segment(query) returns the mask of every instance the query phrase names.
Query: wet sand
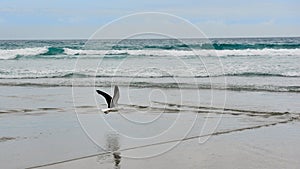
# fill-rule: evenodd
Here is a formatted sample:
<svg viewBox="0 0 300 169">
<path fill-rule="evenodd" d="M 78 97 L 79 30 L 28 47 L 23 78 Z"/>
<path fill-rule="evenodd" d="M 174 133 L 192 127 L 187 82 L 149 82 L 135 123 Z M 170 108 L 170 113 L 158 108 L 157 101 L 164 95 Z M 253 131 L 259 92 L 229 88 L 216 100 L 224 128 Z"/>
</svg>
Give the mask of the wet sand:
<svg viewBox="0 0 300 169">
<path fill-rule="evenodd" d="M 298 158 L 300 154 L 300 135 L 298 131 L 300 124 L 298 109 L 296 103 L 290 101 L 297 99 L 298 95 L 287 96 L 269 93 L 258 93 L 254 96 L 257 100 L 246 97 L 251 101 L 247 106 L 244 99 L 240 103 L 234 102 L 240 94 L 240 99 L 250 95 L 246 92 L 229 93 L 235 99 L 229 99 L 225 109 L 221 107 L 221 103 L 211 106 L 204 102 L 200 105 L 194 103 L 190 97 L 183 98 L 181 103 L 176 102 L 176 96 L 172 97 L 166 102 L 160 100 L 154 101 L 149 106 L 143 98 L 148 89 L 136 89 L 135 94 L 130 101 L 121 96 L 120 104 L 121 109 L 117 112 L 112 112 L 106 115 L 99 111 L 99 107 L 106 107 L 102 99 L 96 96 L 97 105 L 95 105 L 95 97 L 91 98 L 85 94 L 94 89 L 81 87 L 73 105 L 71 88 L 65 87 L 42 88 L 36 87 L 8 87 L 2 86 L 0 118 L 0 158 L 1 168 L 124 168 L 213 168 L 299 168 L 300 164 Z M 271 106 L 270 101 L 263 98 L 273 98 L 273 101 L 292 102 L 283 106 L 277 105 Z M 207 91 L 201 91 L 205 99 Z M 165 91 L 171 95 L 173 91 Z"/>
<path fill-rule="evenodd" d="M 300 128 L 299 123 L 294 123 L 290 124 L 284 124 L 272 127 L 258 129 L 232 133 L 224 135 L 219 135 L 210 139 L 206 144 L 199 144 L 197 139 L 186 140 L 181 143 L 173 149 L 163 154 L 151 158 L 137 159 L 122 157 L 117 167 L 115 162 L 116 160 L 113 155 L 109 154 L 100 155 L 96 156 L 44 167 L 48 169 L 57 168 L 65 169 L 66 168 L 72 168 L 76 169 L 87 167 L 92 169 L 100 168 L 111 169 L 109 168 L 145 168 L 149 169 L 162 168 L 172 169 L 177 168 L 209 168 L 214 169 L 223 168 L 227 169 L 234 168 L 271 168 L 269 169 L 278 168 L 299 168 L 300 164 L 298 158 L 300 154 L 299 149 L 300 134 L 295 132 L 296 128 Z M 125 151 L 121 151 L 120 154 L 125 156 L 129 154 L 132 155 L 140 155 L 146 152 L 158 150 L 169 145 L 158 145 Z"/>
</svg>

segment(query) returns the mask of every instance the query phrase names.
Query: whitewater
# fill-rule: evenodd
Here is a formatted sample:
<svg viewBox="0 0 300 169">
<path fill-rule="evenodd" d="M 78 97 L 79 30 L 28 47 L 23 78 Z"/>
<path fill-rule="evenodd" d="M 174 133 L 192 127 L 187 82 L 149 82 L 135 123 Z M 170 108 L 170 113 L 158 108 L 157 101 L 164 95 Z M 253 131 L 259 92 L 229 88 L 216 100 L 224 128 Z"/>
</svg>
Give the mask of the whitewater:
<svg viewBox="0 0 300 169">
<path fill-rule="evenodd" d="M 20 40 L 0 41 L 0 85 L 9 86 L 71 86 L 75 84 L 79 86 L 108 86 L 113 83 L 123 86 L 129 85 L 140 88 L 145 87 L 166 88 L 211 89 L 241 91 L 291 92 L 299 92 L 300 76 L 300 67 L 298 63 L 300 58 L 300 38 L 235 38 L 211 39 L 210 43 L 201 39 L 187 39 L 183 41 L 171 39 L 145 39 L 113 40 Z"/>
<path fill-rule="evenodd" d="M 141 56 L 156 56 L 160 57 L 169 56 L 176 56 L 180 57 L 193 56 L 213 56 L 217 57 L 232 56 L 267 56 L 265 55 L 272 56 L 296 56 L 300 55 L 300 49 L 248 49 L 240 50 L 236 49 L 232 50 L 192 50 L 194 49 L 186 50 L 148 50 L 150 49 L 144 50 L 93 50 L 75 49 L 65 48 L 59 49 L 63 52 L 54 54 L 48 54 L 52 50 L 47 47 L 39 47 L 37 48 L 28 48 L 20 49 L 4 50 L 0 50 L 0 59 L 4 60 L 13 59 L 27 58 L 31 58 L 31 59 L 44 57 L 61 58 L 74 58 L 74 56 L 79 57 L 95 57 L 97 58 L 110 55 L 115 55 L 120 56 L 118 55 Z"/>
</svg>

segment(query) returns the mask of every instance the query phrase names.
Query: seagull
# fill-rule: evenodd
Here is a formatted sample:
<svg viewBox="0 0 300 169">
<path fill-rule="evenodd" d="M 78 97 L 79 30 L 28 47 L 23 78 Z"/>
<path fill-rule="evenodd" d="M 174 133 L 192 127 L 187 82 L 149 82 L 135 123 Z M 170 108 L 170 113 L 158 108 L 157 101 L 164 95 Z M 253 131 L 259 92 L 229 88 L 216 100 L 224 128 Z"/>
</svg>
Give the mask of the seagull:
<svg viewBox="0 0 300 169">
<path fill-rule="evenodd" d="M 108 109 L 116 107 L 118 103 L 117 103 L 119 99 L 120 95 L 119 93 L 119 89 L 118 86 L 115 86 L 114 90 L 114 94 L 112 98 L 109 94 L 108 94 L 100 90 L 96 90 L 97 93 L 101 95 L 105 98 L 107 103 Z"/>
</svg>

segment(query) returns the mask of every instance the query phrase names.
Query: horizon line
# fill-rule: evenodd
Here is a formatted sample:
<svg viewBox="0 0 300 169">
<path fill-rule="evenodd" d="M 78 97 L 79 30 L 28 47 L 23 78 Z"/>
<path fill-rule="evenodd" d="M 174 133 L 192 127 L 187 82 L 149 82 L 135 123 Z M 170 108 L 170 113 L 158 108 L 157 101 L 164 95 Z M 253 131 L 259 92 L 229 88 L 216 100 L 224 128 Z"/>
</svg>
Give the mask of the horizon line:
<svg viewBox="0 0 300 169">
<path fill-rule="evenodd" d="M 104 39 L 99 38 L 95 39 L 83 38 L 23 38 L 25 39 L 20 38 L 4 39 L 0 38 L 0 41 L 5 40 L 21 40 L 19 41 L 26 40 L 123 40 L 125 39 L 115 38 L 102 38 Z M 290 36 L 231 36 L 225 37 L 227 36 L 213 37 L 207 37 L 208 40 L 209 39 L 245 39 L 250 38 L 248 39 L 255 38 L 300 38 L 300 35 L 295 35 Z M 154 39 L 152 40 L 159 39 L 173 39 L 171 38 L 160 38 L 154 37 L 156 38 L 131 38 L 131 39 L 135 40 L 142 39 L 140 40 L 147 39 Z M 201 38 L 185 37 L 181 37 L 176 39 L 187 39 L 185 40 L 192 39 L 206 39 L 206 38 Z"/>
</svg>

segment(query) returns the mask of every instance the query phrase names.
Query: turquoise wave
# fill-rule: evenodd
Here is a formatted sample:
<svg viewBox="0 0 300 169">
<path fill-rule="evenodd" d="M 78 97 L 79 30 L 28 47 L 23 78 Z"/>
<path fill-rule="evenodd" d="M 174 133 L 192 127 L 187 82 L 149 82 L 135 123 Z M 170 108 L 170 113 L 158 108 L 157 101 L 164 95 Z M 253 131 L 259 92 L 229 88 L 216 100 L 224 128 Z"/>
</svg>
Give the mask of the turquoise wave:
<svg viewBox="0 0 300 169">
<path fill-rule="evenodd" d="M 189 56 L 192 48 L 193 51 L 197 50 L 201 52 L 201 50 L 209 56 L 211 56 L 210 49 L 218 52 L 219 56 L 279 56 L 277 55 L 283 56 L 300 55 L 300 38 L 243 38 L 229 39 L 223 38 L 225 39 L 215 39 L 207 40 L 195 39 L 183 40 L 185 41 L 167 39 L 133 39 L 117 41 L 115 40 L 38 40 L 0 40 L 0 60 L 30 58 L 52 58 L 57 59 L 66 57 L 71 58 L 77 55 L 87 55 L 91 56 L 100 55 L 111 55 L 110 58 L 121 55 L 142 56 L 165 56 L 165 53 L 161 53 L 161 51 L 168 51 L 171 56 Z"/>
<path fill-rule="evenodd" d="M 49 47 L 47 52 L 40 54 L 43 55 L 60 55 L 64 54 L 64 49 L 59 47 Z"/>
</svg>

